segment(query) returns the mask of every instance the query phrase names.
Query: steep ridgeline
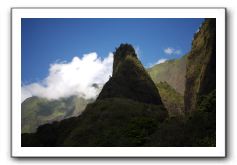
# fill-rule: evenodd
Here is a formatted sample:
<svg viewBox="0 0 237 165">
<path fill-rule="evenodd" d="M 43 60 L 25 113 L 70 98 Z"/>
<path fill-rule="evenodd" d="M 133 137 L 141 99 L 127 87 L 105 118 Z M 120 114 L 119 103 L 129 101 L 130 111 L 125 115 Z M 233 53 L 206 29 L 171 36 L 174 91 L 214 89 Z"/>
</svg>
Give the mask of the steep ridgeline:
<svg viewBox="0 0 237 165">
<path fill-rule="evenodd" d="M 188 54 L 186 55 L 185 55 L 179 59 L 171 60 L 169 60 L 163 63 L 159 64 L 147 69 L 147 71 L 155 83 L 163 82 L 165 81 L 170 85 L 178 92 L 182 95 L 184 95 L 185 85 L 186 64 Z"/>
<path fill-rule="evenodd" d="M 192 43 L 192 47 L 191 51 L 188 56 L 187 62 L 186 81 L 186 87 L 184 96 L 185 108 L 185 112 L 189 114 L 189 113 L 194 111 L 200 109 L 199 105 L 201 105 L 202 99 L 208 95 L 213 96 L 215 95 L 216 83 L 216 19 L 205 19 L 205 20 L 198 32 L 195 35 Z"/>
<path fill-rule="evenodd" d="M 141 63 L 137 57 L 134 49 L 131 45 L 125 44 L 121 44 L 114 54 L 113 73 L 112 77 L 109 80 L 104 86 L 102 90 L 97 99 L 97 100 L 101 100 L 101 99 L 114 97 L 131 99 L 135 101 L 151 104 L 162 105 L 161 99 L 158 91 L 154 83 Z"/>
<path fill-rule="evenodd" d="M 85 108 L 87 104 L 92 102 L 93 100 L 92 99 L 88 100 L 78 96 L 71 96 L 71 97 L 56 99 L 58 100 L 49 100 L 45 98 L 33 97 L 31 97 L 27 99 L 22 103 L 21 108 L 21 132 L 24 133 L 30 133 L 35 132 L 37 128 L 41 125 L 48 123 L 52 123 L 54 121 L 58 121 L 71 117 L 80 115 L 81 113 Z"/>
<path fill-rule="evenodd" d="M 156 131 L 161 123 L 168 117 L 168 113 L 163 104 L 160 98 L 159 92 L 152 80 L 138 59 L 132 46 L 128 44 L 121 44 L 114 54 L 113 75 L 104 86 L 96 101 L 94 103 L 88 104 L 85 110 L 80 116 L 63 120 L 64 121 L 44 125 L 39 127 L 36 133 L 28 134 L 22 134 L 22 146 L 145 146 L 150 143 L 151 137 Z"/>
</svg>

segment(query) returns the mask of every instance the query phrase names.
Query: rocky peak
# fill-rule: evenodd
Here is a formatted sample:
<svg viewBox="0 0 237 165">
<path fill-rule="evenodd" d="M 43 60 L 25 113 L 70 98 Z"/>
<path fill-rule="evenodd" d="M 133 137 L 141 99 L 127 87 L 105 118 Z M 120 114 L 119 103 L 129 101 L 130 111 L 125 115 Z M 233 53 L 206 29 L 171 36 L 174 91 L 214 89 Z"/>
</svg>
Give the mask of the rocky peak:
<svg viewBox="0 0 237 165">
<path fill-rule="evenodd" d="M 163 105 L 161 101 L 160 95 L 154 83 L 149 75 L 138 58 L 132 45 L 128 44 L 121 44 L 116 50 L 114 54 L 113 73 L 112 77 L 109 80 L 104 86 L 102 90 L 97 99 L 111 98 L 115 97 L 132 99 L 132 100 L 146 103 L 150 104 Z"/>
<path fill-rule="evenodd" d="M 135 50 L 131 44 L 127 44 L 128 43 L 124 44 L 119 44 L 121 45 L 117 48 L 116 49 L 115 53 L 114 51 L 114 57 L 113 70 L 113 74 L 114 76 L 116 69 L 117 71 L 117 68 L 121 62 L 123 62 L 126 58 L 126 57 L 130 56 L 134 58 L 137 58 L 137 56 L 135 52 Z"/>
<path fill-rule="evenodd" d="M 116 58 L 120 58 L 118 57 L 124 58 L 126 56 L 130 55 L 134 57 L 138 57 L 137 56 L 135 52 L 135 50 L 131 44 L 127 44 L 127 43 L 125 44 L 119 44 L 121 45 L 117 48 L 116 49 L 115 53 L 114 51 L 115 57 Z"/>
</svg>

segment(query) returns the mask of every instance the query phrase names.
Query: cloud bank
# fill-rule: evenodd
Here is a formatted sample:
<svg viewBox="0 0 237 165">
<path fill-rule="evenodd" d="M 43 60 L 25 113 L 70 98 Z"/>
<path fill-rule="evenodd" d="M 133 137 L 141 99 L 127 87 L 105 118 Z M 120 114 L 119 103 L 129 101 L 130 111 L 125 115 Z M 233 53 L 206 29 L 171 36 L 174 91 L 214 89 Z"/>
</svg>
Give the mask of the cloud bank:
<svg viewBox="0 0 237 165">
<path fill-rule="evenodd" d="M 164 49 L 164 53 L 170 55 L 177 55 L 181 54 L 181 50 L 175 49 L 171 47 L 167 47 L 169 48 Z"/>
<path fill-rule="evenodd" d="M 27 98 L 32 96 L 36 96 L 51 99 L 58 99 L 64 97 L 68 97 L 73 95 L 77 95 L 86 98 L 84 99 L 96 98 L 105 82 L 107 82 L 112 73 L 113 58 L 113 54 L 111 53 L 104 59 L 99 58 L 96 53 L 91 53 L 89 54 L 85 54 L 81 59 L 78 57 L 74 57 L 71 62 L 57 63 L 51 64 L 49 70 L 49 75 L 45 79 L 40 82 L 37 82 L 22 86 L 21 89 L 22 96 L 21 100 L 22 102 Z M 95 88 L 94 84 L 100 85 L 100 88 Z"/>
</svg>

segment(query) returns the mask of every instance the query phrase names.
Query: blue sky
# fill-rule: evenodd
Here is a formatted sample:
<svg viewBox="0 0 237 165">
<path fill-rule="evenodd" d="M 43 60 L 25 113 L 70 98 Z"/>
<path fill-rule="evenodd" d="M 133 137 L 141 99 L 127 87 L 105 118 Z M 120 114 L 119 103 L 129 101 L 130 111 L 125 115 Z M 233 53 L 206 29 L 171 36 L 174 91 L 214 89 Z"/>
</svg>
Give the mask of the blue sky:
<svg viewBox="0 0 237 165">
<path fill-rule="evenodd" d="M 203 21 L 204 19 L 138 19 L 132 19 L 128 18 L 124 19 L 60 19 L 44 19 L 28 18 L 22 20 L 22 83 L 27 84 L 42 80 L 48 76 L 50 65 L 58 62 L 59 61 L 70 61 L 77 55 L 80 59 L 85 54 L 96 52 L 102 59 L 108 56 L 109 52 L 113 52 L 121 43 L 131 43 L 139 53 L 139 57 L 144 66 L 148 67 L 161 59 L 171 59 L 178 58 L 190 51 L 193 36 Z"/>
</svg>

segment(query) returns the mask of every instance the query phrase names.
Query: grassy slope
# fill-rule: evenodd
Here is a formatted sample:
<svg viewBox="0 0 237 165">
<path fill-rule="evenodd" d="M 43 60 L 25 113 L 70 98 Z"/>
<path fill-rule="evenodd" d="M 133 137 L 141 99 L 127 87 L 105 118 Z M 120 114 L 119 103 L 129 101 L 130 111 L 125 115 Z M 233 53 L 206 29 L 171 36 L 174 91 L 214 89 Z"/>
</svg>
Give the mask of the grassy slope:
<svg viewBox="0 0 237 165">
<path fill-rule="evenodd" d="M 185 87 L 185 83 L 186 65 L 187 55 L 186 55 L 182 57 L 182 58 L 174 60 L 170 60 L 160 64 L 158 64 L 152 67 L 147 69 L 147 71 L 150 75 L 152 79 L 155 83 L 158 83 L 162 81 L 165 81 L 170 85 L 178 92 L 183 95 L 184 93 Z"/>
</svg>

